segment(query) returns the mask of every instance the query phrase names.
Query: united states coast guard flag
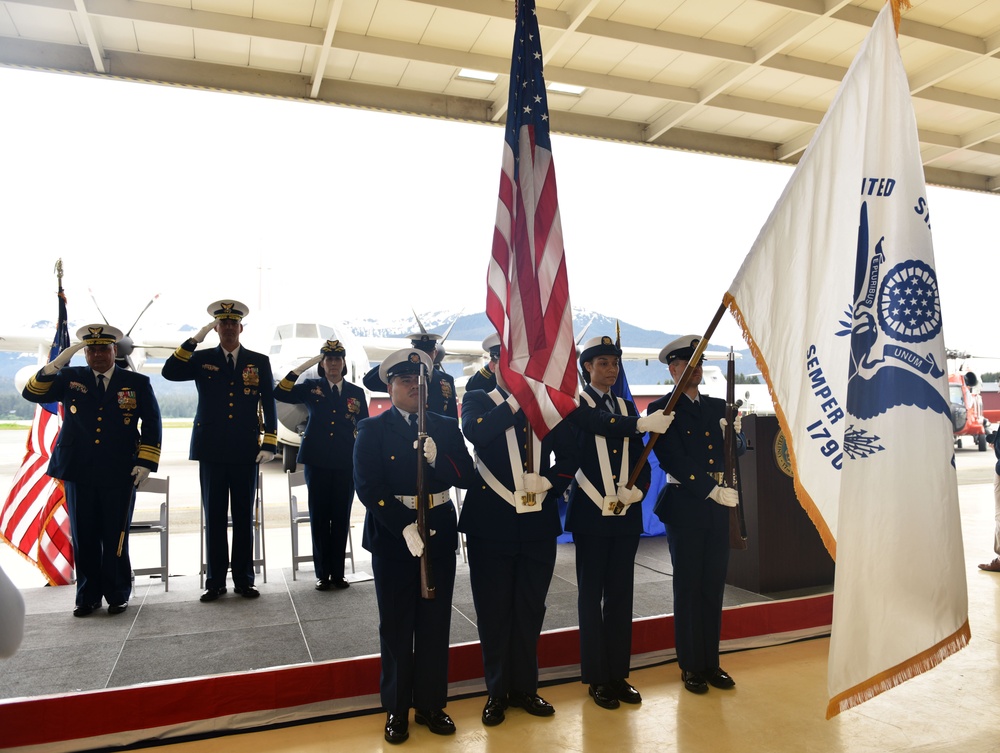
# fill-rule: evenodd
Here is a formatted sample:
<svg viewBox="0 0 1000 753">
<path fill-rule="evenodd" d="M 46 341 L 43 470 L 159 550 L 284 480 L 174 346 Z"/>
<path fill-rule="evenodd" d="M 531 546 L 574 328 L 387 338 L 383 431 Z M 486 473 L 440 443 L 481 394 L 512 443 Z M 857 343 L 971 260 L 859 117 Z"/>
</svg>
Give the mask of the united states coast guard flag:
<svg viewBox="0 0 1000 753">
<path fill-rule="evenodd" d="M 486 313 L 501 338 L 500 372 L 540 439 L 578 404 L 578 381 L 571 309 L 549 129 L 546 91 L 542 71 L 542 53 L 534 0 L 518 0 L 516 14 L 505 140 L 495 232 L 488 271 Z"/>
<path fill-rule="evenodd" d="M 836 561 L 834 609 L 828 673 L 828 718 L 931 668 L 967 644 L 970 636 L 942 321 L 927 199 L 908 84 L 888 4 L 878 17 L 807 150 L 724 299 L 741 326 L 767 380 L 792 457 L 797 495 Z"/>
</svg>

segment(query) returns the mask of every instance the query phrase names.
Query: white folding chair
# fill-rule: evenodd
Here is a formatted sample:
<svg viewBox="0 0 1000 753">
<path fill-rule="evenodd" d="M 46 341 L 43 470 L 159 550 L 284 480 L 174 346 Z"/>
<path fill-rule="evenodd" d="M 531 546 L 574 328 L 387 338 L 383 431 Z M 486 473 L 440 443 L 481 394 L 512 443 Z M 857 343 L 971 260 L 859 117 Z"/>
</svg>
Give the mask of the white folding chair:
<svg viewBox="0 0 1000 753">
<path fill-rule="evenodd" d="M 263 574 L 263 581 L 267 584 L 266 557 L 266 550 L 264 534 L 263 487 L 263 473 L 258 470 L 258 478 L 257 491 L 253 506 L 253 564 L 255 572 Z M 204 588 L 204 580 L 207 573 L 207 566 L 205 554 L 206 546 L 204 505 L 200 504 L 201 535 L 200 574 L 200 586 Z M 232 515 L 227 517 L 227 524 L 231 529 L 232 523 Z"/>
<path fill-rule="evenodd" d="M 297 571 L 300 563 L 312 561 L 312 554 L 300 554 L 298 527 L 300 523 L 308 524 L 310 520 L 307 502 L 308 496 L 308 490 L 305 483 L 304 471 L 286 472 L 288 485 L 290 525 L 292 556 L 293 580 L 297 580 Z M 355 573 L 355 565 L 352 538 L 353 525 L 349 527 L 345 558 L 350 560 L 351 572 Z M 305 504 L 299 505 L 299 494 Z"/>
<path fill-rule="evenodd" d="M 156 567 L 133 568 L 134 575 L 158 575 L 164 583 L 165 591 L 169 591 L 169 476 L 162 478 L 151 476 L 137 489 L 136 500 L 136 507 L 139 508 L 139 501 L 149 495 L 163 495 L 158 507 L 158 517 L 141 517 L 137 519 L 134 513 L 129 529 L 129 534 L 155 533 L 159 534 L 160 554 L 160 565 Z M 149 510 L 140 510 L 140 516 L 151 514 Z"/>
</svg>

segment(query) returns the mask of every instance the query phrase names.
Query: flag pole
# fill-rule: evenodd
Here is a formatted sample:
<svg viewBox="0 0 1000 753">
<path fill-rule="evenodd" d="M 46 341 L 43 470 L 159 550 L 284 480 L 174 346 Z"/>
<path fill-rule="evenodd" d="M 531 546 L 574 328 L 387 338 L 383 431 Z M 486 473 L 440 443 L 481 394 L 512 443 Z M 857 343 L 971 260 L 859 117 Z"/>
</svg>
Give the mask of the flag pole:
<svg viewBox="0 0 1000 753">
<path fill-rule="evenodd" d="M 669 413 L 673 411 L 681 395 L 687 388 L 693 377 L 694 369 L 693 365 L 699 362 L 705 350 L 710 339 L 726 311 L 726 306 L 724 301 L 715 314 L 706 331 L 689 360 L 670 397 L 663 409 L 664 413 Z M 626 488 L 631 489 L 635 484 L 642 469 L 660 434 L 650 432 L 649 440 L 646 444 L 627 481 Z"/>
</svg>

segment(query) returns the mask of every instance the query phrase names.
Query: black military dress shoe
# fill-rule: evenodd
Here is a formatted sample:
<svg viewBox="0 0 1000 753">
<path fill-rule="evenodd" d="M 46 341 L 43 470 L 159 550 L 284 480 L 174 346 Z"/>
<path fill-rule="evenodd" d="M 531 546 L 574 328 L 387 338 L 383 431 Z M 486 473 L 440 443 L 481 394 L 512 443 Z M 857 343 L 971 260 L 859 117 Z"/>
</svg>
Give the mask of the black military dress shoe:
<svg viewBox="0 0 1000 753">
<path fill-rule="evenodd" d="M 536 694 L 530 694 L 518 691 L 510 691 L 508 698 L 508 706 L 522 708 L 530 714 L 537 716 L 550 716 L 554 714 L 555 710 L 553 706 Z"/>
<path fill-rule="evenodd" d="M 685 689 L 696 694 L 703 694 L 708 692 L 708 685 L 705 679 L 698 673 L 682 670 L 682 679 Z"/>
<path fill-rule="evenodd" d="M 224 587 L 212 588 L 207 588 L 201 596 L 200 599 L 201 602 L 211 602 L 216 600 L 221 596 L 227 593 L 227 588 L 223 586 Z"/>
<path fill-rule="evenodd" d="M 128 607 L 128 601 L 120 604 L 110 605 L 108 606 L 107 611 L 109 615 L 117 615 L 125 612 Z"/>
<path fill-rule="evenodd" d="M 432 733 L 440 735 L 447 735 L 454 734 L 456 730 L 455 724 L 449 716 L 441 709 L 427 711 L 419 710 L 415 710 L 415 721 L 419 724 L 426 725 Z"/>
<path fill-rule="evenodd" d="M 344 589 L 349 588 L 350 584 L 345 578 L 340 578 L 338 579 L 334 579 L 330 581 L 332 586 L 336 589 Z"/>
<path fill-rule="evenodd" d="M 589 693 L 597 705 L 607 709 L 617 709 L 621 704 L 610 686 L 601 684 L 596 685 L 592 684 L 589 687 Z"/>
<path fill-rule="evenodd" d="M 625 680 L 620 680 L 611 682 L 611 687 L 619 701 L 631 704 L 639 704 L 642 700 L 640 693 Z"/>
<path fill-rule="evenodd" d="M 384 733 L 385 740 L 392 744 L 398 744 L 408 740 L 408 719 L 406 715 L 395 715 L 388 712 Z"/>
<path fill-rule="evenodd" d="M 79 605 L 74 608 L 72 616 L 80 618 L 88 616 L 100 607 L 100 603 L 90 605 Z"/>
<path fill-rule="evenodd" d="M 732 677 L 728 675 L 725 671 L 720 668 L 716 668 L 705 673 L 705 678 L 709 684 L 718 689 L 729 689 L 735 687 L 735 682 Z"/>
<path fill-rule="evenodd" d="M 234 586 L 234 593 L 248 599 L 257 599 L 260 595 L 259 590 L 253 585 L 246 585 L 242 586 Z"/>
<path fill-rule="evenodd" d="M 319 591 L 327 591 L 331 589 L 331 582 L 325 578 L 321 578 L 316 580 L 315 589 Z"/>
<path fill-rule="evenodd" d="M 500 697 L 489 696 L 482 712 L 482 721 L 485 726 L 497 726 L 505 720 L 505 708 L 508 706 L 506 700 Z"/>
</svg>

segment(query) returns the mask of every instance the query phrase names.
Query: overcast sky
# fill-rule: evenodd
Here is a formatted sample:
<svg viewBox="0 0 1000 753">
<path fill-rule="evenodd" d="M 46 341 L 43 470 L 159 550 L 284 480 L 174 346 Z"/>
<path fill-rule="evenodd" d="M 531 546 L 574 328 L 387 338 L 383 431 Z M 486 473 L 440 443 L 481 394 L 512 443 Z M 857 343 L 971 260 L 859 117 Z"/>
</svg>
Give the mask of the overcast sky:
<svg viewBox="0 0 1000 753">
<path fill-rule="evenodd" d="M 161 296 L 144 323 L 202 323 L 208 303 L 229 296 L 287 319 L 393 317 L 442 309 L 484 310 L 486 271 L 495 219 L 503 129 L 311 104 L 38 72 L 0 69 L 4 118 L 0 119 L 0 245 L 9 266 L 0 302 L 0 330 L 54 317 L 54 259 L 63 257 L 71 320 L 98 320 L 87 290 L 91 288 L 112 323 L 127 327 L 154 293 Z M 703 333 L 792 171 L 783 166 L 557 136 L 553 144 L 572 303 L 648 329 Z M 947 346 L 1000 356 L 996 322 L 996 227 L 1000 198 L 933 187 L 928 188 Z M 713 342 L 742 346 L 738 330 L 727 314 Z"/>
</svg>

